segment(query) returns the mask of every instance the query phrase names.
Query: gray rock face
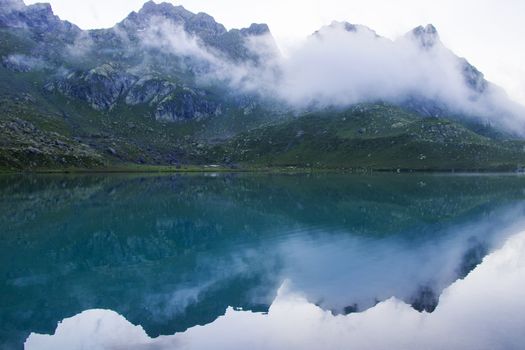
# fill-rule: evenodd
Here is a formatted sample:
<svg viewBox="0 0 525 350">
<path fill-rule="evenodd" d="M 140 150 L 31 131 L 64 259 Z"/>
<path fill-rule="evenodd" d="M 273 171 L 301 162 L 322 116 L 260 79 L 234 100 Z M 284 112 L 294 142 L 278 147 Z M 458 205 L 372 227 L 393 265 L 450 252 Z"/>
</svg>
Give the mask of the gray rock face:
<svg viewBox="0 0 525 350">
<path fill-rule="evenodd" d="M 46 4 L 25 5 L 22 0 L 0 0 L 0 26 L 8 28 L 26 28 L 38 44 L 28 54 L 22 55 L 17 52 L 0 58 L 0 63 L 14 72 L 26 72 L 49 65 L 50 69 L 64 67 L 73 73 L 64 76 L 62 71 L 50 77 L 45 90 L 58 92 L 70 98 L 85 102 L 98 111 L 111 111 L 119 102 L 131 106 L 146 105 L 152 108 L 152 118 L 168 121 L 175 121 L 209 117 L 221 114 L 220 97 L 211 99 L 207 88 L 196 84 L 195 77 L 201 74 L 207 74 L 211 67 L 190 57 L 179 57 L 175 54 L 158 48 L 144 48 L 142 32 L 150 26 L 160 24 L 165 21 L 179 26 L 205 46 L 222 54 L 224 58 L 236 62 L 248 60 L 256 61 L 260 58 L 247 47 L 246 42 L 250 37 L 270 34 L 266 24 L 252 24 L 249 28 L 228 30 L 211 16 L 204 13 L 193 13 L 180 6 L 164 3 L 158 4 L 152 1 L 146 2 L 140 11 L 131 13 L 128 17 L 111 29 L 83 31 L 54 15 L 51 6 Z M 214 87 L 222 91 L 222 86 Z M 223 95 L 225 101 L 230 98 Z"/>
<path fill-rule="evenodd" d="M 0 63 L 13 72 L 28 72 L 44 68 L 51 73 L 48 79 L 53 81 L 44 87 L 59 92 L 68 97 L 85 102 L 95 109 L 101 111 L 110 111 L 120 102 L 129 106 L 146 105 L 153 119 L 168 121 L 175 121 L 209 117 L 219 115 L 222 107 L 227 111 L 231 106 L 249 115 L 253 112 L 252 100 L 246 103 L 242 101 L 243 94 L 232 90 L 218 78 L 207 85 L 198 78 L 213 72 L 214 66 L 198 59 L 197 55 L 188 57 L 176 50 L 169 50 L 161 46 L 146 47 L 142 33 L 150 26 L 166 21 L 181 27 L 191 36 L 195 37 L 204 51 L 208 49 L 229 64 L 249 64 L 254 66 L 270 61 L 279 54 L 276 45 L 274 51 L 263 52 L 261 43 L 266 44 L 266 40 L 252 41 L 255 37 L 270 35 L 268 25 L 255 23 L 246 28 L 229 30 L 205 13 L 193 13 L 180 6 L 164 3 L 146 2 L 140 11 L 132 13 L 114 28 L 89 31 L 84 31 L 54 15 L 50 5 L 46 4 L 25 5 L 22 0 L 0 0 L 0 28 L 25 28 L 36 46 L 23 52 L 8 48 Z M 448 113 L 444 103 L 419 96 L 406 96 L 400 100 L 400 104 L 424 115 L 439 116 Z M 479 71 L 465 60 L 457 57 L 458 66 L 462 71 L 465 83 L 471 90 L 474 99 L 484 94 L 490 85 Z M 432 25 L 416 27 L 406 35 L 420 45 L 421 49 L 430 51 L 442 45 L 436 28 Z M 313 34 L 322 37 L 326 32 L 334 29 L 378 35 L 367 27 L 346 22 L 334 22 Z M 64 66 L 67 71 L 75 72 L 62 79 L 57 78 Z M 75 57 L 73 50 L 82 52 Z M 259 49 L 252 51 L 250 45 Z"/>
<path fill-rule="evenodd" d="M 18 118 L 10 118 L 6 119 L 0 119 L 0 135 L 2 135 L 1 144 L 3 152 L 0 155 L 0 163 L 16 169 L 24 169 L 58 165 L 67 166 L 88 167 L 96 165 L 102 165 L 103 159 L 95 150 L 84 144 L 68 138 L 55 132 L 44 131 L 36 126 L 32 123 Z"/>
<path fill-rule="evenodd" d="M 152 21 L 167 20 L 175 24 L 181 25 L 188 33 L 204 37 L 214 37 L 223 34 L 227 32 L 224 26 L 216 22 L 214 18 L 204 13 L 195 14 L 187 10 L 182 6 L 175 6 L 169 3 L 165 3 L 157 4 L 152 1 L 148 1 L 139 12 L 133 12 L 123 21 L 118 25 L 122 28 L 128 31 L 133 31 L 144 28 L 151 25 Z"/>
<path fill-rule="evenodd" d="M 139 79 L 133 75 L 121 71 L 110 65 L 104 65 L 84 73 L 72 73 L 65 79 L 53 83 L 49 86 L 49 90 L 56 90 L 65 95 L 88 103 L 92 108 L 102 111 L 112 110 L 120 100 L 124 99 L 125 103 L 132 106 L 146 104 L 154 108 L 153 117 L 157 120 L 172 122 L 195 119 L 200 119 L 220 115 L 221 108 L 219 104 L 212 101 L 204 90 L 192 89 L 161 79 L 149 77 Z"/>
<path fill-rule="evenodd" d="M 84 73 L 75 73 L 71 74 L 65 79 L 57 82 L 52 86 L 62 93 L 67 96 L 85 101 L 93 108 L 97 110 L 111 110 L 116 104 L 119 98 L 125 94 L 132 85 L 136 82 L 137 78 L 132 75 L 117 69 L 111 65 L 107 64 Z"/>
<path fill-rule="evenodd" d="M 486 91 L 489 83 L 488 82 L 480 71 L 472 65 L 465 59 L 461 59 L 461 63 L 462 71 L 465 82 L 470 89 L 477 93 L 481 94 Z"/>
<path fill-rule="evenodd" d="M 156 4 L 153 0 L 144 4 L 140 11 L 131 13 L 127 18 L 117 25 L 116 30 L 121 30 L 127 33 L 131 37 L 137 37 L 140 32 L 152 25 L 160 25 L 164 21 L 177 25 L 184 29 L 189 34 L 198 38 L 206 45 L 221 52 L 227 57 L 233 60 L 244 60 L 249 59 L 254 60 L 258 59 L 245 47 L 245 39 L 252 36 L 258 36 L 270 33 L 268 26 L 265 24 L 252 24 L 249 28 L 227 30 L 222 24 L 216 22 L 213 17 L 205 13 L 199 13 L 195 14 L 187 10 L 181 6 L 175 6 L 169 3 Z"/>
<path fill-rule="evenodd" d="M 217 23 L 212 16 L 202 12 L 195 15 L 186 23 L 186 27 L 189 32 L 198 34 L 202 36 L 218 36 L 224 34 L 226 31 L 225 27 L 221 24 Z"/>
<path fill-rule="evenodd" d="M 163 80 L 152 78 L 142 78 L 137 83 L 132 86 L 127 95 L 125 101 L 128 105 L 149 104 L 155 104 L 159 102 L 171 93 L 177 88 L 176 84 Z"/>
<path fill-rule="evenodd" d="M 155 112 L 155 120 L 171 122 L 194 119 L 199 119 L 221 114 L 220 113 L 220 105 L 211 101 L 210 100 L 194 91 L 189 89 L 184 89 L 165 98 L 158 106 Z"/>
<path fill-rule="evenodd" d="M 5 13 L 13 11 L 18 11 L 24 8 L 25 7 L 25 3 L 21 0 L 0 0 L 0 12 Z"/>
<path fill-rule="evenodd" d="M 252 23 L 249 28 L 244 28 L 240 30 L 241 35 L 246 36 L 257 36 L 269 34 L 270 32 L 268 25 L 264 24 L 262 24 Z"/>
<path fill-rule="evenodd" d="M 439 35 L 436 28 L 431 24 L 429 24 L 424 27 L 423 26 L 419 26 L 413 29 L 408 35 L 411 35 L 418 41 L 422 48 L 429 49 L 433 47 L 440 42 Z"/>
<path fill-rule="evenodd" d="M 69 22 L 60 20 L 60 18 L 53 13 L 51 5 L 43 3 L 39 3 L 27 6 L 22 1 L 14 0 L 1 0 L 0 7 L 0 27 L 24 28 L 28 28 L 39 34 L 68 33 L 76 33 L 81 32 L 79 28 Z"/>
</svg>

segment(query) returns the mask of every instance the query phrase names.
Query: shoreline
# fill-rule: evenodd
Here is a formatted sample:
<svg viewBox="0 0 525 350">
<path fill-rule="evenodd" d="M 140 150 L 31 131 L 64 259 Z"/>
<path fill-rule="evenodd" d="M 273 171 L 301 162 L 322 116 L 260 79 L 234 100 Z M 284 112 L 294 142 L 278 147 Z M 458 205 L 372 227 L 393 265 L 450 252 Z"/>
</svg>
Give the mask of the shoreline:
<svg viewBox="0 0 525 350">
<path fill-rule="evenodd" d="M 82 168 L 48 169 L 44 168 L 36 169 L 10 169 L 0 168 L 0 175 L 13 175 L 62 174 L 168 174 L 214 173 L 266 173 L 270 174 L 317 173 L 339 173 L 360 175 L 383 174 L 460 174 L 501 174 L 516 175 L 525 174 L 523 170 L 515 170 L 500 168 L 452 169 L 406 169 L 384 168 L 321 168 L 289 166 L 285 167 L 240 167 L 236 168 L 211 165 L 206 165 L 200 166 L 194 165 L 190 165 L 186 167 L 145 165 L 143 166 L 137 166 L 133 165 L 129 166 L 123 166 L 92 168 Z"/>
</svg>

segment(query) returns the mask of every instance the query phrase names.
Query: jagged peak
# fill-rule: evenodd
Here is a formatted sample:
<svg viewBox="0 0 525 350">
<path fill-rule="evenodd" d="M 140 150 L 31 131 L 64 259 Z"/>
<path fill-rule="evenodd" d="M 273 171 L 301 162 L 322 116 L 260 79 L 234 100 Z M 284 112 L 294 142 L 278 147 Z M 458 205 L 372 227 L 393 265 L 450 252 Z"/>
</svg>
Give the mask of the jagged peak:
<svg viewBox="0 0 525 350">
<path fill-rule="evenodd" d="M 200 12 L 196 14 L 186 9 L 181 5 L 177 6 L 167 2 L 157 3 L 153 1 L 147 1 L 138 12 L 133 12 L 120 24 L 129 27 L 139 27 L 139 28 L 147 26 L 149 21 L 153 18 L 161 17 L 184 26 L 184 28 L 190 32 L 200 32 L 215 35 L 224 33 L 226 30 L 222 24 L 217 23 L 213 17 L 203 12 Z"/>
<path fill-rule="evenodd" d="M 25 5 L 24 0 L 0 0 L 0 9 L 5 12 L 16 11 L 42 12 L 48 14 L 53 14 L 52 6 L 48 3 L 37 3 L 29 5 Z"/>
<path fill-rule="evenodd" d="M 139 12 L 143 14 L 154 13 L 160 13 L 164 12 L 164 14 L 169 15 L 177 14 L 184 16 L 193 16 L 194 14 L 186 9 L 181 5 L 176 6 L 168 2 L 164 2 L 158 3 L 152 0 L 145 2 Z"/>
<path fill-rule="evenodd" d="M 240 31 L 242 35 L 247 36 L 259 36 L 267 34 L 271 33 L 270 32 L 270 30 L 267 24 L 261 23 L 253 23 L 247 28 L 242 28 Z"/>
<path fill-rule="evenodd" d="M 20 10 L 26 7 L 26 6 L 23 0 L 0 0 L 0 10 L 4 12 L 7 12 L 15 10 L 15 11 Z"/>
<path fill-rule="evenodd" d="M 415 38 L 421 46 L 426 49 L 430 49 L 440 42 L 439 34 L 435 26 L 431 24 L 427 24 L 426 26 L 419 26 L 415 28 L 408 33 L 411 37 Z"/>
<path fill-rule="evenodd" d="M 191 17 L 195 16 L 195 14 L 187 10 L 181 5 L 176 6 L 172 4 L 167 2 L 157 3 L 151 0 L 143 4 L 142 8 L 137 12 L 133 12 L 125 19 L 149 18 L 155 16 L 175 19 L 182 20 L 186 20 Z"/>
<path fill-rule="evenodd" d="M 0 0 L 2 18 L 0 18 L 0 25 L 8 27 L 21 28 L 30 28 L 41 33 L 55 33 L 59 32 L 63 33 L 67 32 L 72 34 L 76 34 L 81 30 L 77 26 L 67 21 L 61 20 L 58 16 L 54 14 L 52 7 L 49 3 L 38 3 L 27 5 L 21 0 Z"/>
<path fill-rule="evenodd" d="M 216 21 L 212 16 L 204 12 L 200 12 L 195 15 L 191 16 L 188 20 L 190 25 L 193 29 L 203 30 L 211 34 L 216 35 L 226 33 L 226 28 L 221 24 Z"/>
<path fill-rule="evenodd" d="M 48 17 L 56 17 L 53 12 L 52 7 L 49 3 L 37 3 L 29 5 L 25 5 L 24 0 L 0 0 L 0 12 L 6 13 L 10 13 L 21 12 L 29 14 L 35 14 L 42 15 Z"/>
<path fill-rule="evenodd" d="M 25 7 L 27 11 L 35 12 L 39 12 L 44 13 L 50 15 L 54 15 L 53 10 L 51 4 L 47 3 L 36 3 Z"/>
</svg>

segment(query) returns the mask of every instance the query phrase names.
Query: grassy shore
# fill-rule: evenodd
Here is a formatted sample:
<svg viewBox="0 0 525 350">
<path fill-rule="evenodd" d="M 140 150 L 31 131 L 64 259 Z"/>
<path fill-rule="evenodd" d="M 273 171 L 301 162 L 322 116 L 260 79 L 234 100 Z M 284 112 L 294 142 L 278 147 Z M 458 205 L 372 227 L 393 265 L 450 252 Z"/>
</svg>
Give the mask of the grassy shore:
<svg viewBox="0 0 525 350">
<path fill-rule="evenodd" d="M 358 167 L 354 168 L 342 167 L 309 167 L 287 166 L 271 166 L 255 165 L 251 164 L 232 167 L 220 165 L 183 165 L 179 166 L 161 165 L 146 165 L 129 163 L 127 164 L 119 164 L 90 168 L 67 167 L 63 168 L 48 168 L 14 169 L 0 167 L 0 174 L 69 174 L 138 173 L 320 173 L 331 172 L 360 174 L 381 173 L 523 173 L 523 169 L 517 169 L 513 167 L 480 168 L 444 169 L 405 169 L 383 168 L 366 168 Z"/>
</svg>

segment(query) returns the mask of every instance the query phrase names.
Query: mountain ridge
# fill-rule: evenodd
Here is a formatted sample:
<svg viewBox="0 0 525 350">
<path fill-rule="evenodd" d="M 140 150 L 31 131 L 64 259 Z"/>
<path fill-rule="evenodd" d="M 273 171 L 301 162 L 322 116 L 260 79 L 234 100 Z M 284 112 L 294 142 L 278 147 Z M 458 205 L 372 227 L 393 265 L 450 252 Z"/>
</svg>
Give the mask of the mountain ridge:
<svg viewBox="0 0 525 350">
<path fill-rule="evenodd" d="M 92 167 L 96 164 L 192 164 L 248 162 L 257 166 L 257 159 L 247 159 L 230 149 L 236 141 L 258 132 L 265 134 L 275 125 L 300 121 L 303 115 L 333 110 L 333 116 L 347 110 L 351 119 L 356 102 L 331 105 L 326 103 L 297 106 L 287 100 L 286 91 L 275 79 L 287 78 L 289 67 L 274 64 L 283 60 L 267 24 L 255 23 L 246 28 L 228 30 L 208 14 L 191 12 L 180 6 L 149 1 L 110 29 L 83 30 L 53 14 L 52 8 L 45 4 L 25 5 L 21 0 L 1 0 L 0 19 L 0 71 L 1 125 L 11 136 L 0 145 L 0 167 L 20 169 L 79 167 Z M 508 113 L 496 105 L 492 113 L 499 118 L 470 116 L 450 110 L 450 101 L 414 92 L 395 99 L 361 101 L 368 104 L 384 103 L 402 114 L 453 120 L 456 126 L 480 135 L 475 142 L 479 147 L 486 147 L 482 138 L 489 137 L 493 145 L 507 150 L 500 162 L 481 160 L 471 162 L 473 168 L 496 167 L 518 168 L 522 165 L 517 146 L 497 143 L 501 140 L 521 139 L 519 128 L 506 128 L 507 119 L 517 125 Z M 323 41 L 322 36 L 338 35 L 351 44 L 356 41 L 389 48 L 404 45 L 417 53 L 417 44 L 424 52 L 419 57 L 445 56 L 457 69 L 472 104 L 491 103 L 494 88 L 474 66 L 445 48 L 435 27 L 431 25 L 417 27 L 398 40 L 392 41 L 383 38 L 367 27 L 346 22 L 335 22 L 313 34 L 311 46 Z M 330 162 L 330 166 L 371 167 L 368 161 L 355 158 L 352 166 L 348 152 L 353 146 L 349 144 L 339 160 Z M 304 162 L 291 161 L 280 165 L 304 166 L 324 162 L 306 157 Z M 67 146 L 60 148 L 47 135 L 58 133 Z M 388 166 L 395 169 L 413 166 L 411 161 Z M 265 154 L 265 164 L 273 164 L 273 154 Z M 454 168 L 454 161 L 449 164 L 439 164 L 439 169 Z M 33 139 L 21 136 L 37 130 Z M 79 151 L 78 158 L 64 156 Z M 425 164 L 424 169 L 433 169 L 432 164 Z M 328 119 L 320 118 L 321 123 L 331 123 Z M 467 161 L 462 167 L 469 169 Z"/>
</svg>

